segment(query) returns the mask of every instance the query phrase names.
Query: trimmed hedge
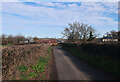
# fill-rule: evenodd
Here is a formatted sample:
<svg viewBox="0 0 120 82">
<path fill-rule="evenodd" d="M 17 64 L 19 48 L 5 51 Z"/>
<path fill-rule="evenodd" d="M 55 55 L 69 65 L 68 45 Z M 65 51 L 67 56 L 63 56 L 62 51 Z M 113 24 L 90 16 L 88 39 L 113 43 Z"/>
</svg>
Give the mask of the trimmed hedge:
<svg viewBox="0 0 120 82">
<path fill-rule="evenodd" d="M 120 52 L 120 44 L 103 44 L 89 43 L 76 44 L 74 43 L 66 43 L 62 44 L 62 47 L 69 48 L 75 48 L 79 50 L 82 50 L 89 53 L 103 56 L 108 56 L 106 57 L 110 56 L 109 57 L 119 58 Z"/>
<path fill-rule="evenodd" d="M 95 66 L 108 73 L 109 74 L 113 75 L 115 79 L 116 78 L 117 79 L 120 75 L 119 63 L 120 44 L 102 44 L 86 43 L 79 44 L 71 43 L 66 43 L 62 44 L 63 49 L 67 50 L 69 52 L 73 55 L 76 56 L 81 59 Z"/>
<path fill-rule="evenodd" d="M 61 43 L 62 47 L 73 48 L 75 48 L 79 45 L 75 43 L 62 43 L 62 45 Z"/>
<path fill-rule="evenodd" d="M 97 54 L 105 56 L 114 57 L 116 58 L 119 57 L 120 49 L 120 45 L 116 44 L 100 44 L 88 43 L 86 44 L 84 43 L 80 45 L 82 50 L 87 52 L 90 53 Z"/>
</svg>

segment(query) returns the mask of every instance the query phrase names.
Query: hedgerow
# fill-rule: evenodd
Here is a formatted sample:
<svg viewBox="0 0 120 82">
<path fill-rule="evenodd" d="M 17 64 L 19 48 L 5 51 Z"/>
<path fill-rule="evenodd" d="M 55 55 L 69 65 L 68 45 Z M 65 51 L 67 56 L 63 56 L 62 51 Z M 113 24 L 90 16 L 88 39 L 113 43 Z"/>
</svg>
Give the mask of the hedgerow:
<svg viewBox="0 0 120 82">
<path fill-rule="evenodd" d="M 81 59 L 89 63 L 90 64 L 91 64 L 110 74 L 114 76 L 116 77 L 114 78 L 118 78 L 120 75 L 119 63 L 120 44 L 103 44 L 87 43 L 78 44 L 72 43 L 64 43 L 63 45 L 62 43 L 62 48 L 66 50 L 72 54 L 72 55 L 76 56 Z"/>
</svg>

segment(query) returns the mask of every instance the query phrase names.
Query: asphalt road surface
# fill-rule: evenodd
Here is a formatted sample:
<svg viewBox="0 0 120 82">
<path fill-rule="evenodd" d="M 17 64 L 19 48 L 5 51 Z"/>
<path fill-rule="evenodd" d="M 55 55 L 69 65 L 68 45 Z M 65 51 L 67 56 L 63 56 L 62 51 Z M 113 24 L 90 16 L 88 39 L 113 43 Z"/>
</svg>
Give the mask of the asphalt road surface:
<svg viewBox="0 0 120 82">
<path fill-rule="evenodd" d="M 71 55 L 67 52 L 64 50 L 60 48 L 62 47 L 54 47 L 53 50 L 53 54 L 55 58 L 57 73 L 58 71 L 58 80 L 110 80 L 110 76 L 109 78 L 106 74 L 99 70 L 94 67 L 93 67 L 90 65 L 82 61 L 81 62 L 79 58 L 78 60 L 78 58 Z"/>
</svg>

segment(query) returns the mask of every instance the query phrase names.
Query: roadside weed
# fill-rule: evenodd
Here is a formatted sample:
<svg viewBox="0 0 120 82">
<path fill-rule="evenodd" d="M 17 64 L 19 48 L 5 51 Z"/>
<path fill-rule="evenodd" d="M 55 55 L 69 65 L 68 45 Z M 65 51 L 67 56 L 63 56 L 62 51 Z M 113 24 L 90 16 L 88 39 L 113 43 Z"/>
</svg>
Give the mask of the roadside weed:
<svg viewBox="0 0 120 82">
<path fill-rule="evenodd" d="M 28 76 L 33 77 L 39 76 L 35 73 L 33 71 L 32 73 L 31 71 L 28 75 Z"/>
<path fill-rule="evenodd" d="M 29 67 L 31 68 L 29 69 L 23 65 L 19 66 L 18 68 L 20 72 L 24 72 L 27 74 L 25 75 L 26 74 L 21 74 L 21 78 L 24 80 L 28 80 L 29 78 L 28 77 L 32 78 L 35 77 L 39 76 L 39 74 L 42 75 L 42 78 L 39 79 L 44 80 L 42 79 L 46 77 L 46 75 L 42 73 L 46 72 L 45 71 L 45 68 L 48 64 L 48 62 L 50 58 L 49 54 L 51 53 L 51 48 L 53 47 L 49 47 L 48 51 L 46 52 L 50 53 L 46 55 L 48 56 L 39 57 L 38 60 L 39 61 L 35 64 Z M 34 70 L 34 72 L 30 71 L 27 70 Z M 24 54 L 24 53 L 23 52 L 23 54 Z M 26 75 L 27 75 L 27 76 L 26 77 Z"/>
<path fill-rule="evenodd" d="M 48 48 L 47 53 L 50 54 L 51 52 L 52 46 Z"/>
<path fill-rule="evenodd" d="M 20 72 L 24 72 L 28 70 L 28 68 L 27 68 L 23 65 L 19 66 L 18 68 Z"/>
<path fill-rule="evenodd" d="M 46 74 L 42 75 L 43 79 L 46 75 L 44 75 Z"/>
<path fill-rule="evenodd" d="M 21 78 L 24 80 L 28 80 L 28 78 L 25 74 L 21 74 Z"/>
</svg>

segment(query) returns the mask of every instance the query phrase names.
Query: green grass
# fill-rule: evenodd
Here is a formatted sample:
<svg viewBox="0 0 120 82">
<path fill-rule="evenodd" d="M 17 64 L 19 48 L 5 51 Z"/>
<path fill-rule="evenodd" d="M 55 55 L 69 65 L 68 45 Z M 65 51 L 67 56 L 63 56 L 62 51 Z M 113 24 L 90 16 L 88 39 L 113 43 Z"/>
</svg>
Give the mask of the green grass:
<svg viewBox="0 0 120 82">
<path fill-rule="evenodd" d="M 25 74 L 21 74 L 21 78 L 24 80 L 28 80 L 28 78 Z"/>
<path fill-rule="evenodd" d="M 19 66 L 18 68 L 20 72 L 24 72 L 28 70 L 28 68 L 23 65 Z"/>
<path fill-rule="evenodd" d="M 28 75 L 28 76 L 33 77 L 39 76 L 37 74 L 33 72 L 29 72 Z"/>
<path fill-rule="evenodd" d="M 103 70 L 104 71 L 108 72 L 109 73 L 110 73 L 115 76 L 119 76 L 120 74 L 119 64 L 119 60 L 117 60 L 110 58 L 104 58 L 99 55 L 96 55 L 90 54 L 81 50 L 77 51 L 79 50 L 72 48 L 65 48 L 65 50 L 66 50 L 72 54 L 72 55 L 76 56 L 81 59 L 88 62 L 89 63 Z"/>
<path fill-rule="evenodd" d="M 36 71 L 38 73 L 36 74 L 37 73 L 32 72 L 26 72 L 28 70 L 28 68 L 23 65 L 22 65 L 18 67 L 19 71 L 24 73 L 25 71 L 26 73 L 27 73 L 28 77 L 26 76 L 24 75 L 26 74 L 22 74 L 21 77 L 23 80 L 27 80 L 28 78 L 29 77 L 34 77 L 39 76 L 37 74 L 41 74 L 42 76 L 41 80 L 45 77 L 47 76 L 44 74 L 43 74 L 45 71 L 45 66 L 48 65 L 48 60 L 49 62 L 51 52 L 52 46 L 48 48 L 47 52 L 47 56 L 41 57 L 38 58 L 38 62 L 35 64 L 31 66 L 32 70 Z"/>
<path fill-rule="evenodd" d="M 47 51 L 48 54 L 52 54 L 51 53 L 52 46 L 50 46 Z"/>
<path fill-rule="evenodd" d="M 42 73 L 45 72 L 45 66 L 49 64 L 48 63 L 49 57 L 47 56 L 44 57 L 39 57 L 38 62 L 34 65 L 31 66 L 32 70 L 36 71 L 39 75 L 39 72 L 42 76 L 42 77 L 43 79 L 46 75 L 43 74 L 43 76 Z M 18 67 L 19 71 L 23 73 L 27 71 L 29 69 L 23 65 L 22 65 Z M 34 77 L 38 76 L 36 73 L 32 72 L 27 72 L 27 73 L 29 77 Z M 21 78 L 24 80 L 28 80 L 28 78 L 25 74 L 21 74 Z"/>
<path fill-rule="evenodd" d="M 39 57 L 39 61 L 34 65 L 30 67 L 35 71 L 38 72 L 38 73 L 46 71 L 45 70 L 45 65 L 48 65 L 48 58 L 43 57 Z"/>
<path fill-rule="evenodd" d="M 32 66 L 32 69 L 39 73 L 40 72 L 44 72 L 45 68 L 44 67 L 44 63 L 42 63 L 38 62 L 36 65 Z"/>
<path fill-rule="evenodd" d="M 46 74 L 42 75 L 43 79 L 46 75 L 44 75 Z"/>
</svg>

